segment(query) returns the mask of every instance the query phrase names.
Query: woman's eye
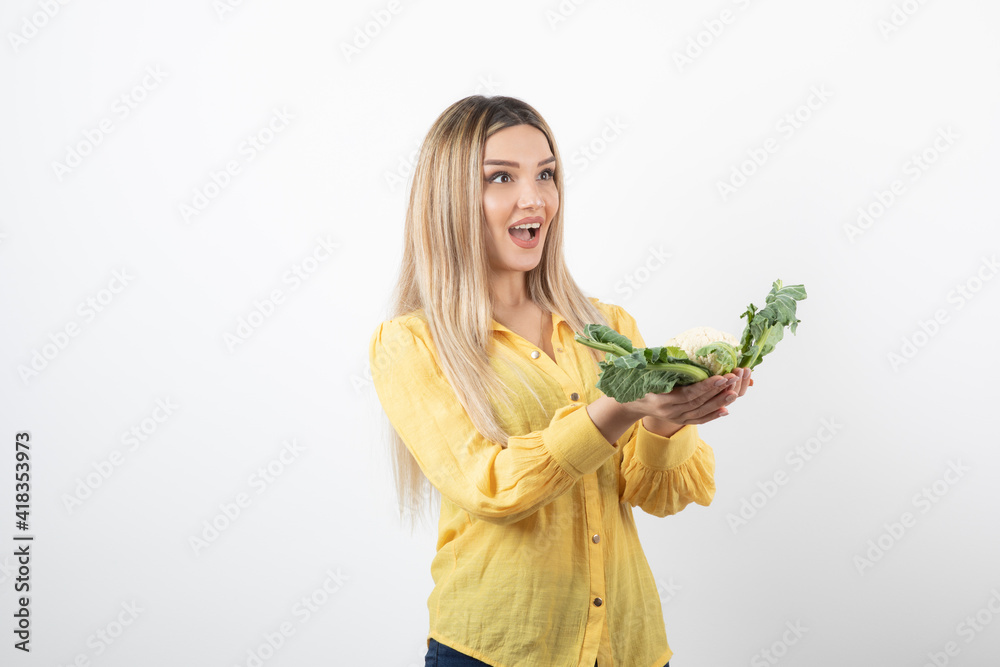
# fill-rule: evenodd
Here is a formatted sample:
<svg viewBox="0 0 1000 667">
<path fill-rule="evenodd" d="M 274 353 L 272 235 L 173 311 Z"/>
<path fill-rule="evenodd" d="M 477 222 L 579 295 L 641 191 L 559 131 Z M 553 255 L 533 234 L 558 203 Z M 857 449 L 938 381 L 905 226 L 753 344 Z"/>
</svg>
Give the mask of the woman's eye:
<svg viewBox="0 0 1000 667">
<path fill-rule="evenodd" d="M 512 178 L 508 172 L 497 172 L 488 178 L 488 182 L 493 183 L 498 183 L 497 178 L 504 178 L 509 179 L 506 181 L 499 181 L 504 183 L 508 182 Z M 541 172 L 540 177 L 547 174 L 548 178 L 542 179 L 543 180 L 554 180 L 554 169 L 548 168 Z"/>
</svg>

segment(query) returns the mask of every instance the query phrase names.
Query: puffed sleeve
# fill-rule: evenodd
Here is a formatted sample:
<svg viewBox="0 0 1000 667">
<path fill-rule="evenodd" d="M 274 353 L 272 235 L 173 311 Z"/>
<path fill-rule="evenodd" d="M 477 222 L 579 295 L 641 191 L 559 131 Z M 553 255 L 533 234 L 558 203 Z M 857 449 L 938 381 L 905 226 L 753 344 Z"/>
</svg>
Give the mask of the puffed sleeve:
<svg viewBox="0 0 1000 667">
<path fill-rule="evenodd" d="M 665 437 L 647 430 L 639 419 L 626 433 L 627 439 L 622 447 L 622 458 L 619 474 L 619 499 L 639 508 L 647 513 L 659 517 L 675 514 L 692 502 L 704 506 L 710 505 L 715 493 L 714 471 L 715 467 L 714 452 L 699 436 L 696 424 L 684 425 L 670 437 Z M 632 340 L 636 347 L 646 347 L 634 318 L 621 307 L 616 305 L 618 312 L 618 331 Z"/>
<path fill-rule="evenodd" d="M 428 479 L 445 497 L 475 517 L 500 524 L 512 523 L 528 516 L 566 491 L 582 476 L 593 472 L 618 451 L 597 428 L 582 402 L 557 408 L 547 428 L 508 438 L 505 448 L 478 432 L 438 364 L 426 323 L 414 316 L 403 316 L 380 323 L 370 339 L 369 358 L 374 386 L 386 415 Z"/>
</svg>

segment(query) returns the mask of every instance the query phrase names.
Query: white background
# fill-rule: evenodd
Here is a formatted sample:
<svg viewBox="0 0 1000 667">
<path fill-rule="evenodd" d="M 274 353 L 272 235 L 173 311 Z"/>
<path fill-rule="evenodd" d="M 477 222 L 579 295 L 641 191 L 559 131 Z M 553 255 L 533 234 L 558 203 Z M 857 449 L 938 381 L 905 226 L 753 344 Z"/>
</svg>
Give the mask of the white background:
<svg viewBox="0 0 1000 667">
<path fill-rule="evenodd" d="M 997 250 L 999 6 L 986 0 L 838 2 L 407 2 L 323 3 L 201 2 L 5 2 L 0 10 L 0 272 L 2 319 L 0 514 L 0 663 L 16 665 L 252 665 L 254 653 L 267 665 L 423 665 L 435 530 L 408 533 L 396 519 L 380 409 L 368 372 L 367 341 L 385 315 L 400 256 L 410 161 L 432 122 L 447 105 L 472 93 L 513 95 L 534 105 L 552 126 L 571 182 L 563 196 L 571 272 L 587 293 L 628 309 L 651 345 L 698 324 L 740 333 L 747 303 L 761 304 L 774 279 L 807 286 L 798 327 L 754 373 L 756 385 L 721 419 L 698 429 L 716 453 L 718 491 L 713 503 L 661 519 L 635 511 L 644 547 L 661 592 L 673 667 L 768 664 L 765 648 L 787 665 L 925 665 L 993 666 L 1000 649 L 1000 539 L 996 410 Z M 14 434 L 31 432 L 31 654 L 14 650 Z M 237 344 L 226 343 L 248 317 L 258 324 Z M 274 652 L 265 640 L 283 627 L 293 631 Z M 277 289 L 280 298 L 259 321 L 253 314 Z M 811 444 L 810 460 L 788 458 Z M 859 207 L 877 214 L 859 226 Z M 306 617 L 301 600 L 321 600 Z"/>
</svg>

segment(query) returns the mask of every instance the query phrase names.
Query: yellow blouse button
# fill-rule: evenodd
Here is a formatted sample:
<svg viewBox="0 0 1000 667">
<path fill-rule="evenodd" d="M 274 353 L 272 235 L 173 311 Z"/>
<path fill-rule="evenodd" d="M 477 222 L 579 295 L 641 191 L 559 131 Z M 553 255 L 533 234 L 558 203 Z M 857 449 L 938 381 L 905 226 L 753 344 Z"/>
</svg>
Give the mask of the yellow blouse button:
<svg viewBox="0 0 1000 667">
<path fill-rule="evenodd" d="M 535 350 L 533 350 L 530 355 L 532 359 L 538 359 L 540 355 L 539 351 Z"/>
<path fill-rule="evenodd" d="M 599 543 L 600 539 L 600 538 L 599 534 L 594 534 L 592 538 L 592 541 L 595 543 Z"/>
<path fill-rule="evenodd" d="M 599 607 L 603 604 L 603 602 L 602 598 L 598 597 L 596 597 L 593 602 L 594 606 Z"/>
<path fill-rule="evenodd" d="M 579 397 L 578 393 L 575 392 L 571 394 L 570 397 L 572 401 L 576 401 L 580 398 Z"/>
</svg>

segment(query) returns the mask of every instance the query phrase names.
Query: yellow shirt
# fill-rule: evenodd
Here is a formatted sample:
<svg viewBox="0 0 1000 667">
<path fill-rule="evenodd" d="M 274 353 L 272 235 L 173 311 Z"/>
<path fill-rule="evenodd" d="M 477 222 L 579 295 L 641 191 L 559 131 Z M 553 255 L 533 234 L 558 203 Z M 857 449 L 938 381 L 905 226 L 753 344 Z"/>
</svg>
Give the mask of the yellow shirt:
<svg viewBox="0 0 1000 667">
<path fill-rule="evenodd" d="M 595 386 L 600 371 L 586 347 L 575 341 L 573 328 L 554 312 L 552 345 L 556 359 L 494 320 L 493 331 L 498 343 L 516 351 L 521 367 L 545 405 L 544 411 L 526 389 L 514 402 L 517 410 L 501 412 L 501 422 L 511 435 L 505 449 L 478 433 L 437 363 L 434 345 L 421 310 L 380 323 L 370 339 L 369 352 L 374 386 L 388 418 L 432 484 L 441 492 L 439 536 L 430 571 L 435 585 L 428 599 L 430 622 L 428 637 L 497 667 L 592 667 L 597 659 L 601 667 L 662 667 L 671 659 L 657 587 L 640 543 L 632 512 L 633 505 L 658 518 L 674 514 L 692 502 L 707 506 L 714 496 L 714 453 L 689 424 L 668 438 L 647 431 L 639 420 L 611 445 L 590 418 L 585 406 L 603 395 Z M 639 347 L 646 347 L 633 317 L 620 307 L 590 297 L 612 326 Z M 493 365 L 513 387 L 524 383 L 493 360 Z"/>
</svg>

